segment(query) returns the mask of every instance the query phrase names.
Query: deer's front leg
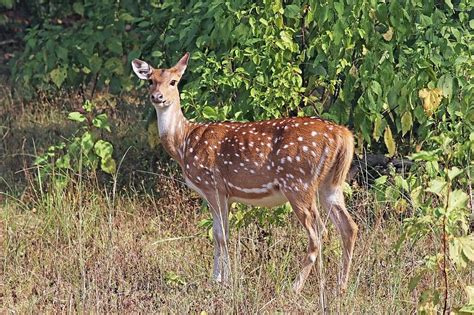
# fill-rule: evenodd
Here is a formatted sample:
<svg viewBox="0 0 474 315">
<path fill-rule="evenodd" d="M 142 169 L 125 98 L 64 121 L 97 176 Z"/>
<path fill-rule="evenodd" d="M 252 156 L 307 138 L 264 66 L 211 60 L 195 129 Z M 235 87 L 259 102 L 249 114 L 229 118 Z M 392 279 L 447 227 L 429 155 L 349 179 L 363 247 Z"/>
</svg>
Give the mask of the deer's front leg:
<svg viewBox="0 0 474 315">
<path fill-rule="evenodd" d="M 230 265 L 228 251 L 228 211 L 228 202 L 225 196 L 217 196 L 208 199 L 213 218 L 213 228 L 214 250 L 213 278 L 216 282 L 227 283 L 229 279 L 230 271 Z"/>
</svg>

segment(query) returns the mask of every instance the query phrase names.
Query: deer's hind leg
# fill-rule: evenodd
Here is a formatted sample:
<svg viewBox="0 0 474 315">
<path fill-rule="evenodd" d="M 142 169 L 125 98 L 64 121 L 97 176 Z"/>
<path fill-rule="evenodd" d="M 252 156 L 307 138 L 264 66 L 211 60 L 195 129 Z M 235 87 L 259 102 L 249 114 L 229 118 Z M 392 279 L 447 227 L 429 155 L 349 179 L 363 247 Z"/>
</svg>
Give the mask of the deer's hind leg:
<svg viewBox="0 0 474 315">
<path fill-rule="evenodd" d="M 328 184 L 326 185 L 322 185 L 319 189 L 319 195 L 321 203 L 328 212 L 330 218 L 341 236 L 343 251 L 343 266 L 342 275 L 340 282 L 341 291 L 346 291 L 353 253 L 358 231 L 358 227 L 345 207 L 344 197 L 343 195 L 342 186 Z"/>
<path fill-rule="evenodd" d="M 315 193 L 301 193 L 299 194 L 286 194 L 287 197 L 298 219 L 307 232 L 309 241 L 307 253 L 304 259 L 302 268 L 294 282 L 293 289 L 296 292 L 300 292 L 316 260 L 321 242 L 322 235 L 325 230 L 323 223 L 320 217 L 319 212 L 316 206 Z"/>
</svg>

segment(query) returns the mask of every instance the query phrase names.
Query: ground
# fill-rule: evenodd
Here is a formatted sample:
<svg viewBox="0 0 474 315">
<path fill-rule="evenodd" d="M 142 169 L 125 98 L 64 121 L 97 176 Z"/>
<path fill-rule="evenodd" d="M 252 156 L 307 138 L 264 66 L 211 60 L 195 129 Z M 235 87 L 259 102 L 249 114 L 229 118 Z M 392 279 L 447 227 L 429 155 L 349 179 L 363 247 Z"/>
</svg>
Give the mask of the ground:
<svg viewBox="0 0 474 315">
<path fill-rule="evenodd" d="M 313 270 L 301 294 L 292 294 L 291 285 L 299 270 L 307 242 L 306 236 L 293 214 L 288 215 L 287 223 L 281 226 L 255 223 L 231 231 L 230 251 L 233 281 L 227 287 L 210 282 L 213 248 L 206 229 L 199 226 L 199 222 L 210 217 L 198 197 L 185 186 L 176 166 L 160 148 L 150 149 L 147 143 L 143 104 L 123 97 L 103 105 L 112 122 L 112 133 L 106 136 L 115 146 L 114 156 L 122 163 L 116 178 L 100 173 L 85 177 L 71 175 L 71 183 L 64 189 L 53 189 L 51 185 L 40 186 L 36 180 L 37 170 L 32 163 L 34 157 L 75 130 L 74 124 L 66 120 L 67 112 L 78 106 L 78 99 L 72 92 L 53 99 L 41 96 L 29 102 L 12 96 L 8 86 L 0 86 L 1 166 L 0 182 L 2 262 L 0 281 L 0 312 L 138 312 L 231 312 L 240 313 L 274 312 L 389 313 L 413 313 L 417 310 L 419 292 L 410 290 L 410 283 L 427 252 L 440 245 L 437 240 L 424 239 L 414 244 L 406 244 L 397 252 L 395 246 L 401 234 L 402 219 L 410 213 L 400 213 L 386 205 L 375 203 L 372 190 L 355 185 L 351 196 L 347 196 L 349 210 L 359 226 L 359 230 L 348 291 L 343 296 L 338 293 L 337 278 L 341 270 L 341 255 L 338 235 L 330 224 L 329 237 L 324 241 L 321 259 Z M 460 305 L 462 298 L 461 284 L 467 275 L 451 274 L 451 304 Z M 422 287 L 443 287 L 438 277 L 427 275 L 421 278 Z"/>
</svg>

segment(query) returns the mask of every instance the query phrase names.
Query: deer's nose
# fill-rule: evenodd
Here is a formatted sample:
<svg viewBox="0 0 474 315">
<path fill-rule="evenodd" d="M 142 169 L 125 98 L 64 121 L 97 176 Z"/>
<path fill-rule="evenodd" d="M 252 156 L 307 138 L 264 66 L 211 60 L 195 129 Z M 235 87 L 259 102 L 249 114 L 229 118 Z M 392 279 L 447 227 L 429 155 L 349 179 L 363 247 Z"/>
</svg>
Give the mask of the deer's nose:
<svg viewBox="0 0 474 315">
<path fill-rule="evenodd" d="M 151 94 L 151 100 L 154 102 L 163 102 L 164 98 L 162 94 L 159 92 L 155 92 Z"/>
</svg>

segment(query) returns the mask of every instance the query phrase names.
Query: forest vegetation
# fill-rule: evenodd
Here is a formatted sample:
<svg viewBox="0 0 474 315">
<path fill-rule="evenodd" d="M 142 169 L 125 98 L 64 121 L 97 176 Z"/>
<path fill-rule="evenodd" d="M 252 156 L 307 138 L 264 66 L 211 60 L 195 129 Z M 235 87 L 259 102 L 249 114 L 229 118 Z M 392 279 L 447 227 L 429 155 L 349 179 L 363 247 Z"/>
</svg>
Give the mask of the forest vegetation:
<svg viewBox="0 0 474 315">
<path fill-rule="evenodd" d="M 255 313 L 259 312 L 368 313 L 474 313 L 474 194 L 472 190 L 474 142 L 474 2 L 466 0 L 325 0 L 261 0 L 150 0 L 70 0 L 0 0 L 0 205 L 0 262 L 0 312 L 90 312 Z M 146 85 L 134 76 L 129 62 L 138 57 L 159 68 L 172 66 L 186 51 L 192 54 L 180 87 L 184 116 L 193 121 L 251 121 L 294 116 L 318 116 L 350 128 L 356 139 L 356 153 L 345 193 L 348 209 L 360 227 L 348 290 L 341 296 L 336 285 L 342 264 L 339 236 L 332 225 L 322 247 L 322 256 L 301 294 L 293 294 L 290 286 L 300 268 L 302 255 L 306 250 L 307 236 L 288 206 L 269 209 L 233 204 L 230 247 L 232 278 L 228 287 L 218 286 L 210 280 L 212 261 L 212 220 L 206 204 L 185 185 L 177 165 L 166 153 L 158 140 L 155 110 L 148 100 Z"/>
</svg>

